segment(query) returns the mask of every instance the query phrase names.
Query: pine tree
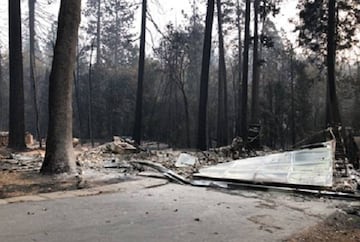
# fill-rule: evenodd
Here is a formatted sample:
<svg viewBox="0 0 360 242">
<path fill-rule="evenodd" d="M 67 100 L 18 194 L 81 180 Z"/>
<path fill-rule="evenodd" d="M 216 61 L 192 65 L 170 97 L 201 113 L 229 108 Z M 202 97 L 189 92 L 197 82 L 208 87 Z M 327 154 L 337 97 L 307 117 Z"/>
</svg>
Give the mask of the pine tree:
<svg viewBox="0 0 360 242">
<path fill-rule="evenodd" d="M 23 77 L 23 70 L 21 26 L 21 13 L 20 0 L 9 0 L 9 48 L 10 56 L 9 60 L 10 72 L 10 92 L 9 137 L 9 143 L 7 147 L 20 150 L 26 148 L 24 137 L 25 133 L 24 112 L 24 100 Z"/>
<path fill-rule="evenodd" d="M 96 41 L 96 52 L 97 56 L 96 63 L 100 62 L 108 66 L 115 67 L 119 65 L 130 65 L 134 64 L 137 58 L 136 53 L 136 49 L 133 43 L 134 34 L 130 31 L 133 26 L 134 18 L 134 11 L 138 5 L 127 0 L 87 0 L 85 11 L 84 9 L 85 15 L 89 18 L 89 22 L 87 29 L 88 34 L 92 35 Z"/>
<path fill-rule="evenodd" d="M 143 0 L 142 5 L 142 14 L 141 25 L 140 48 L 139 60 L 138 73 L 138 81 L 136 101 L 135 120 L 134 130 L 133 134 L 133 138 L 136 143 L 140 145 L 141 140 L 142 136 L 142 116 L 143 88 L 144 73 L 145 63 L 145 56 L 146 24 L 147 2 L 147 0 Z"/>
<path fill-rule="evenodd" d="M 204 42 L 202 63 L 201 74 L 200 91 L 198 124 L 197 148 L 200 150 L 206 150 L 207 148 L 206 136 L 207 118 L 207 107 L 209 75 L 210 57 L 211 52 L 212 30 L 213 21 L 214 13 L 214 0 L 208 0 L 207 7 L 206 19 L 205 24 L 205 33 Z"/>
<path fill-rule="evenodd" d="M 36 135 L 39 142 L 40 148 L 42 147 L 41 136 L 40 131 L 39 110 L 38 105 L 37 90 L 36 69 L 35 47 L 35 34 L 36 36 L 35 29 L 35 6 L 36 0 L 30 0 L 28 1 L 29 11 L 29 42 L 30 52 L 29 54 L 30 56 L 29 60 L 30 64 L 30 75 L 32 90 L 31 89 L 33 96 L 33 102 L 35 118 L 36 131 Z"/>
<path fill-rule="evenodd" d="M 221 4 L 221 0 L 216 0 L 217 10 L 218 27 L 219 49 L 218 85 L 218 108 L 217 131 L 217 142 L 218 146 L 222 146 L 227 145 L 228 131 L 228 124 L 227 101 L 227 83 L 226 72 L 225 53 L 224 48 L 223 23 L 223 18 Z"/>
<path fill-rule="evenodd" d="M 350 48 L 359 41 L 355 37 L 356 30 L 360 23 L 360 2 L 356 0 L 317 0 L 313 1 L 307 0 L 300 0 L 298 7 L 301 9 L 300 14 L 300 21 L 296 29 L 299 33 L 299 42 L 301 46 L 307 47 L 311 54 L 315 54 L 315 58 L 321 63 L 326 63 L 328 75 L 327 76 L 328 92 L 326 106 L 327 104 L 327 119 L 326 123 L 332 125 L 339 125 L 341 121 L 338 102 L 336 92 L 335 76 L 336 56 L 339 51 Z"/>
<path fill-rule="evenodd" d="M 250 36 L 250 0 L 246 0 L 245 21 L 245 34 L 244 43 L 243 64 L 242 90 L 241 117 L 241 135 L 245 143 L 247 143 L 248 133 L 248 122 L 247 118 L 248 112 L 248 78 L 249 58 Z"/>
<path fill-rule="evenodd" d="M 81 0 L 62 0 L 61 2 L 59 15 L 57 37 L 55 46 L 51 72 L 50 76 L 49 93 L 49 119 L 48 134 L 46 142 L 46 149 L 45 158 L 41 168 L 41 173 L 46 174 L 52 174 L 68 172 L 75 172 L 75 159 L 72 141 L 72 95 L 73 73 L 75 67 L 77 40 L 78 42 L 78 30 L 80 22 L 81 8 Z"/>
</svg>

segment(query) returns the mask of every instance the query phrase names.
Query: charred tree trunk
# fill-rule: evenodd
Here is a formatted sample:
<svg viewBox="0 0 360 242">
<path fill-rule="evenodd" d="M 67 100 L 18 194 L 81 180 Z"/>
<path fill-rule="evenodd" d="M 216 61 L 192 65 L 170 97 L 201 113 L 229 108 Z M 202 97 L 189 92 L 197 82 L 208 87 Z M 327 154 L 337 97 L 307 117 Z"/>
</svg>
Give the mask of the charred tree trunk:
<svg viewBox="0 0 360 242">
<path fill-rule="evenodd" d="M 328 93 L 328 119 L 329 117 L 328 123 L 332 126 L 336 126 L 341 125 L 341 121 L 336 91 L 335 74 L 336 47 L 336 20 L 335 22 L 336 16 L 336 0 L 329 0 L 328 7 L 329 16 L 328 17 L 327 43 L 327 69 L 328 73 L 327 77 Z"/>
<path fill-rule="evenodd" d="M 93 47 L 94 49 L 93 43 L 91 46 L 90 59 L 89 63 L 88 80 L 89 95 L 88 96 L 88 114 L 89 114 L 88 118 L 89 138 L 90 136 L 91 145 L 94 149 L 94 141 L 93 122 L 93 95 L 92 76 L 92 63 Z"/>
<path fill-rule="evenodd" d="M 291 138 L 293 148 L 296 142 L 296 128 L 295 119 L 296 121 L 295 112 L 295 92 L 294 87 L 295 89 L 294 76 L 294 51 L 292 47 L 291 46 L 290 58 L 290 62 L 291 74 L 290 72 L 291 78 L 290 76 L 291 80 Z"/>
<path fill-rule="evenodd" d="M 241 134 L 241 114 L 240 110 L 241 104 L 241 90 L 242 70 L 242 53 L 242 41 L 241 34 L 242 36 L 241 21 L 241 13 L 240 4 L 239 0 L 237 0 L 237 18 L 238 38 L 238 80 L 237 101 L 236 120 L 235 136 L 240 136 Z"/>
<path fill-rule="evenodd" d="M 247 108 L 248 102 L 248 67 L 249 57 L 250 35 L 250 0 L 246 0 L 245 22 L 245 33 L 244 48 L 243 59 L 242 92 L 242 96 L 241 111 L 242 115 L 241 120 L 241 135 L 245 143 L 247 143 L 248 133 L 248 123 L 247 118 L 248 106 Z"/>
<path fill-rule="evenodd" d="M 199 108 L 198 127 L 197 148 L 201 150 L 206 150 L 207 148 L 206 136 L 207 118 L 207 110 L 208 90 L 209 74 L 210 60 L 211 50 L 212 30 L 214 11 L 214 0 L 208 0 L 205 28 L 205 33 L 203 51 L 202 63 L 201 76 L 200 91 Z"/>
<path fill-rule="evenodd" d="M 118 67 L 117 66 L 119 63 L 119 57 L 118 53 L 119 45 L 120 34 L 119 27 L 119 8 L 119 1 L 117 0 L 115 2 L 115 32 L 116 38 L 115 42 L 114 59 L 114 67 Z"/>
<path fill-rule="evenodd" d="M 21 27 L 21 13 L 20 0 L 9 0 L 9 48 L 10 56 L 9 54 L 10 80 L 10 99 L 9 122 L 9 140 L 8 147 L 11 148 L 21 150 L 26 148 L 24 137 L 25 132 L 24 113 L 24 99 L 23 76 L 22 42 Z"/>
<path fill-rule="evenodd" d="M 182 88 L 181 91 L 183 97 L 185 113 L 186 131 L 186 144 L 187 148 L 190 148 L 190 120 L 189 109 L 188 100 L 184 88 Z"/>
<path fill-rule="evenodd" d="M 96 43 L 96 66 L 98 66 L 101 62 L 101 27 L 101 0 L 98 0 L 97 3 L 97 26 Z"/>
<path fill-rule="evenodd" d="M 181 70 L 176 70 L 177 62 L 174 67 L 171 71 L 172 73 L 170 79 L 173 79 L 177 85 L 180 91 L 183 100 L 185 116 L 185 126 L 186 138 L 186 147 L 190 149 L 190 119 L 188 99 L 187 94 L 186 96 L 185 83 L 184 78 L 185 78 L 183 66 L 182 62 L 181 60 L 180 69 Z M 178 58 L 176 56 L 175 60 L 177 61 Z M 174 73 L 178 73 L 175 77 Z M 177 117 L 176 120 L 180 120 Z"/>
<path fill-rule="evenodd" d="M 0 129 L 1 131 L 4 127 L 3 126 L 3 119 L 5 115 L 4 115 L 3 98 L 3 93 L 4 92 L 0 91 Z M 3 87 L 3 75 L 2 62 L 2 58 L 1 45 L 0 47 L 0 90 L 4 90 Z"/>
<path fill-rule="evenodd" d="M 30 76 L 32 88 L 33 96 L 33 101 L 35 118 L 36 132 L 36 136 L 39 142 L 40 149 L 41 147 L 42 149 L 41 135 L 40 128 L 39 115 L 39 111 L 37 93 L 36 67 L 35 46 L 35 4 L 36 0 L 30 0 L 28 1 L 29 9 L 29 35 L 30 57 Z"/>
<path fill-rule="evenodd" d="M 72 142 L 72 84 L 73 79 L 72 75 L 75 67 L 76 51 L 78 36 L 78 30 L 80 22 L 81 8 L 81 0 L 62 0 L 61 2 L 58 23 L 57 39 L 56 41 L 49 86 L 49 118 L 48 135 L 46 143 L 46 152 L 44 161 L 41 168 L 41 173 L 46 174 L 52 174 L 68 172 L 75 172 L 75 159 Z"/>
<path fill-rule="evenodd" d="M 259 40 L 258 35 L 258 22 L 259 0 L 254 0 L 253 7 L 254 5 L 254 37 L 253 42 L 254 40 L 253 47 L 253 73 L 252 88 L 251 109 L 251 122 L 256 125 L 259 121 L 258 117 L 259 113 L 259 68 L 258 47 Z"/>
<path fill-rule="evenodd" d="M 136 101 L 135 120 L 133 135 L 133 138 L 136 143 L 140 145 L 141 140 L 142 136 L 142 113 L 143 91 L 143 81 L 144 77 L 145 57 L 145 48 L 146 26 L 146 20 L 147 4 L 147 0 L 143 0 L 142 3 L 142 18 L 141 25 L 140 48 L 139 60 L 138 73 L 138 81 Z"/>
<path fill-rule="evenodd" d="M 226 69 L 225 56 L 223 35 L 222 24 L 221 0 L 216 0 L 217 10 L 218 27 L 219 49 L 219 57 L 218 88 L 218 108 L 217 131 L 217 142 L 218 146 L 223 146 L 227 144 L 228 132 L 227 106 L 227 90 Z"/>
</svg>

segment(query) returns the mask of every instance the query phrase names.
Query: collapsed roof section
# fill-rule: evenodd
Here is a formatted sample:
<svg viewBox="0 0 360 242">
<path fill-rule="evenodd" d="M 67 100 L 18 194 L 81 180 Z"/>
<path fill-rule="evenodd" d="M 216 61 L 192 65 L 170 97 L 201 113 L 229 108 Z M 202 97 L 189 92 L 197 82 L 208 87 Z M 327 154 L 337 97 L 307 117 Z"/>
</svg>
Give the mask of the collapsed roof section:
<svg viewBox="0 0 360 242">
<path fill-rule="evenodd" d="M 193 176 L 198 178 L 224 179 L 266 184 L 267 183 L 275 183 L 310 186 L 323 187 L 333 187 L 333 169 L 335 157 L 335 141 L 331 140 L 320 145 L 314 148 L 307 148 L 299 150 L 267 155 L 267 156 L 256 157 L 238 160 L 209 167 L 200 169 L 198 173 Z"/>
</svg>

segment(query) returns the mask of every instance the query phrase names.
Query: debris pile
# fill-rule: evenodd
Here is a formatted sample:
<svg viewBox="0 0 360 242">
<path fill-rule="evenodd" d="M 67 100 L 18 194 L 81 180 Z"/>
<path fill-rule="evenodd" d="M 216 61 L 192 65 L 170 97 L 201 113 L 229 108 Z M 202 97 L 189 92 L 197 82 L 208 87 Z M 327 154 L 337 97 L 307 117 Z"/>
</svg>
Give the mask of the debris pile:
<svg viewBox="0 0 360 242">
<path fill-rule="evenodd" d="M 274 153 L 274 151 L 267 149 L 260 151 L 251 150 L 245 145 L 240 137 L 235 137 L 231 145 L 202 152 L 190 150 L 175 150 L 167 147 L 167 145 L 155 143 L 147 143 L 147 148 L 136 146 L 132 140 L 115 136 L 113 141 L 93 148 L 86 145 L 81 146 L 78 139 L 73 140 L 77 157 L 76 161 L 80 175 L 87 173 L 122 175 L 143 175 L 156 171 L 168 178 L 183 183 L 200 184 L 205 178 L 209 184 L 214 181 L 221 182 L 235 182 L 257 184 L 268 186 L 312 189 L 322 191 L 356 192 L 360 187 L 360 174 L 353 165 L 343 153 L 343 141 L 339 142 L 330 128 L 330 141 L 317 143 L 309 145 L 304 145 L 292 151 Z M 0 170 L 7 171 L 18 171 L 39 170 L 44 156 L 44 151 L 37 153 L 6 154 L 1 157 Z"/>
<path fill-rule="evenodd" d="M 39 152 L 26 152 L 28 153 L 23 153 L 17 154 L 9 153 L 5 156 L 0 155 L 0 171 L 7 171 L 11 172 L 20 171 L 36 171 L 40 170 L 43 159 L 43 155 Z"/>
<path fill-rule="evenodd" d="M 134 164 L 133 161 L 146 161 L 155 163 L 172 170 L 178 174 L 187 178 L 191 178 L 193 173 L 196 173 L 201 167 L 214 165 L 220 163 L 228 162 L 232 159 L 223 154 L 215 150 L 211 151 L 202 152 L 186 151 L 186 152 L 163 147 L 167 149 L 157 150 L 151 150 L 138 147 L 130 140 L 114 137 L 114 141 L 94 148 L 84 148 L 79 153 L 77 157 L 77 164 L 84 169 L 94 169 L 98 171 L 104 169 L 116 169 L 116 172 L 123 172 L 132 174 L 136 174 L 147 169 Z"/>
</svg>

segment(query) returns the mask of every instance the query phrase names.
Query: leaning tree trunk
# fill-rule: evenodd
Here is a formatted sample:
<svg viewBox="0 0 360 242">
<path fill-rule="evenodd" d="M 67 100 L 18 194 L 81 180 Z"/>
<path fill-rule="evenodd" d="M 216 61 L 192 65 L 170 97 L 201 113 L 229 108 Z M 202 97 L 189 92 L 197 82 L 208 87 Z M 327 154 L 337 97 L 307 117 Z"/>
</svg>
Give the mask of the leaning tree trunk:
<svg viewBox="0 0 360 242">
<path fill-rule="evenodd" d="M 44 161 L 41 168 L 41 173 L 46 174 L 51 174 L 69 172 L 75 172 L 75 158 L 72 143 L 72 95 L 73 73 L 75 65 L 77 41 L 78 39 L 78 30 L 80 22 L 81 6 L 81 0 L 62 0 L 61 2 L 58 23 L 57 39 L 55 44 L 53 60 L 49 86 L 49 119 L 48 134 L 46 144 L 46 152 Z"/>
<path fill-rule="evenodd" d="M 203 51 L 202 63 L 201 76 L 200 90 L 199 107 L 198 125 L 197 148 L 201 150 L 206 150 L 207 148 L 206 136 L 207 118 L 207 107 L 208 93 L 209 71 L 210 64 L 211 44 L 211 40 L 214 10 L 214 0 L 208 0 L 208 3 L 206 16 L 205 33 Z"/>
<path fill-rule="evenodd" d="M 242 115 L 241 120 L 241 134 L 243 139 L 245 143 L 247 143 L 248 131 L 247 113 L 248 111 L 247 104 L 248 106 L 248 67 L 249 57 L 250 35 L 250 0 L 246 0 L 245 24 L 245 36 L 244 43 L 243 64 L 243 69 L 242 90 L 242 106 L 241 111 Z"/>
<path fill-rule="evenodd" d="M 8 147 L 21 150 L 26 148 L 24 137 L 25 132 L 24 113 L 24 100 L 23 77 L 22 43 L 21 28 L 21 15 L 20 0 L 9 0 L 9 48 L 10 56 L 9 54 L 10 80 L 10 99 L 9 122 L 9 140 Z"/>
</svg>

